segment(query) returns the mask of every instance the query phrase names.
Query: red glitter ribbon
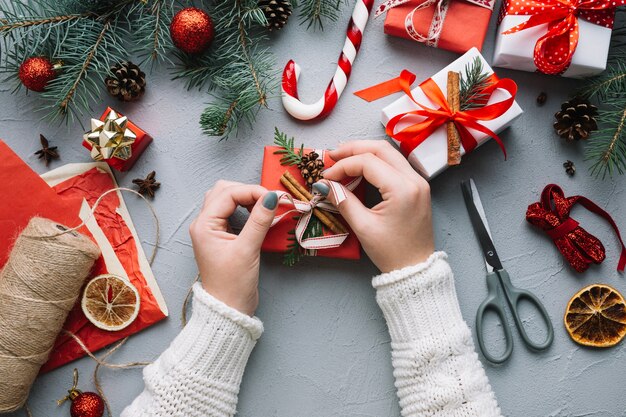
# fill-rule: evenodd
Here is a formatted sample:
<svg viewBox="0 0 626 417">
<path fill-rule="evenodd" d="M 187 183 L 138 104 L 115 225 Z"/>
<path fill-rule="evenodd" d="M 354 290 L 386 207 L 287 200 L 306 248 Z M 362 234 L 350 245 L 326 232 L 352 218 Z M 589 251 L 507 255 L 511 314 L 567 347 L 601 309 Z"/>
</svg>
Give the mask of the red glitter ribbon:
<svg viewBox="0 0 626 417">
<path fill-rule="evenodd" d="M 542 192 L 541 201 L 529 205 L 526 215 L 526 221 L 542 229 L 550 236 L 561 253 L 574 269 L 578 272 L 584 272 L 592 263 L 599 264 L 606 258 L 605 248 L 599 239 L 589 233 L 579 225 L 579 223 L 570 217 L 570 210 L 578 203 L 588 210 L 603 217 L 614 229 L 622 246 L 622 250 L 618 264 L 617 270 L 623 272 L 626 265 L 626 249 L 617 226 L 610 215 L 592 201 L 582 196 L 565 197 L 563 191 L 558 185 L 550 184 Z"/>
<path fill-rule="evenodd" d="M 615 7 L 626 5 L 626 0 L 509 0 L 506 4 L 505 13 L 511 15 L 531 15 L 529 20 L 506 31 L 502 34 L 510 34 L 548 23 L 547 33 L 537 40 L 534 50 L 534 63 L 539 71 L 546 74 L 562 74 L 570 65 L 579 40 L 579 17 L 591 22 L 611 29 L 614 22 Z"/>
</svg>

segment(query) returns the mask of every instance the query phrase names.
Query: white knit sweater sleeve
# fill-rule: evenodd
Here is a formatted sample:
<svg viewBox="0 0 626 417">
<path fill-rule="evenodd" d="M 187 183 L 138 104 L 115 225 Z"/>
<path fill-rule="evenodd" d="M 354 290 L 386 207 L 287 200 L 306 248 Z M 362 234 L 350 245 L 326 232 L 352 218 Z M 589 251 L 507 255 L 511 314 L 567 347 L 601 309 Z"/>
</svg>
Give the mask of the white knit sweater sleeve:
<svg viewBox="0 0 626 417">
<path fill-rule="evenodd" d="M 152 364 L 146 367 L 144 371 L 145 390 L 122 413 L 120 417 L 230 417 L 235 414 L 240 383 L 249 356 L 263 330 L 263 325 L 259 319 L 250 317 L 224 304 L 207 293 L 199 283 L 194 286 L 193 313 L 188 323 L 163 354 Z"/>
<path fill-rule="evenodd" d="M 452 272 L 444 252 L 436 252 L 424 263 L 377 276 L 373 280 L 377 301 L 382 310 L 390 331 L 395 383 L 403 416 L 438 417 L 501 417 L 495 397 L 475 350 L 470 329 L 462 318 L 456 294 Z"/>
</svg>

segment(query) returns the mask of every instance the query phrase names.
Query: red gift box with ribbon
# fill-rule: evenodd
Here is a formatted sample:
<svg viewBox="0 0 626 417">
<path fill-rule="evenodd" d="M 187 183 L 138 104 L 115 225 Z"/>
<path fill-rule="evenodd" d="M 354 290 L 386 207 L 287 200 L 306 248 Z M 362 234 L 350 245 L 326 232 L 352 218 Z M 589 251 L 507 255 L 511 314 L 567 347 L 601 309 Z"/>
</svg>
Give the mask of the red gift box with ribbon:
<svg viewBox="0 0 626 417">
<path fill-rule="evenodd" d="M 504 0 L 499 17 L 499 25 L 494 54 L 493 66 L 538 72 L 576 78 L 589 77 L 605 70 L 610 45 L 611 33 L 617 7 L 626 5 L 626 0 Z"/>
<path fill-rule="evenodd" d="M 481 49 L 486 35 L 495 0 L 388 0 L 382 2 L 375 14 L 387 13 L 384 25 L 385 34 L 414 40 L 437 48 L 444 49 L 459 53 L 464 53 L 474 47 Z"/>
<path fill-rule="evenodd" d="M 119 171 L 127 171 L 132 167 L 139 157 L 152 141 L 152 137 L 133 123 L 126 117 L 109 107 L 105 111 L 99 119 L 91 119 L 91 130 L 84 134 L 83 146 L 89 150 L 93 159 L 97 161 L 103 161 L 113 168 Z"/>
<path fill-rule="evenodd" d="M 277 219 L 270 229 L 262 246 L 262 250 L 268 252 L 285 252 L 292 241 L 290 239 L 293 235 L 292 231 L 296 230 L 298 219 L 302 213 L 296 213 L 292 204 L 284 204 L 286 199 L 282 198 L 276 213 Z M 281 178 L 286 171 L 299 181 L 302 186 L 306 187 L 305 183 L 297 166 L 285 166 L 280 163 L 281 156 L 274 153 L 282 148 L 274 146 L 265 146 L 261 178 L 261 185 L 267 189 L 277 191 L 281 194 L 287 190 L 281 182 Z M 348 230 L 348 235 L 338 247 L 326 249 L 315 249 L 308 252 L 315 255 L 334 258 L 355 259 L 360 259 L 360 243 L 345 221 L 338 213 L 334 215 Z M 316 150 L 327 169 L 335 163 L 325 151 Z M 365 191 L 363 181 L 354 188 L 353 192 L 360 200 L 364 202 Z M 332 237 L 333 233 L 325 229 L 323 237 Z M 303 153 L 308 153 L 314 150 L 305 148 Z M 290 211 L 294 211 L 281 218 L 279 217 Z M 351 181 L 346 181 L 346 186 Z"/>
</svg>

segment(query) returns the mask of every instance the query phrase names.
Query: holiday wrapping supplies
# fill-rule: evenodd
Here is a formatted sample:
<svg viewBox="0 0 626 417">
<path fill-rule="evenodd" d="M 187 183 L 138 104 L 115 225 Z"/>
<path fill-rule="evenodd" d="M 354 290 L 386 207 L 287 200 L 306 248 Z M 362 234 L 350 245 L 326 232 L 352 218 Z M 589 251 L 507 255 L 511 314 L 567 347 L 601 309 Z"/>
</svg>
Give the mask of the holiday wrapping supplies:
<svg viewBox="0 0 626 417">
<path fill-rule="evenodd" d="M 386 126 L 387 132 L 408 159 L 411 164 L 421 175 L 430 180 L 448 167 L 448 156 L 447 121 L 453 120 L 461 139 L 461 155 L 470 152 L 487 141 L 491 136 L 504 148 L 496 133 L 509 126 L 523 111 L 514 99 L 517 85 L 511 80 L 498 78 L 476 48 L 473 48 L 461 57 L 412 90 L 408 89 L 411 81 L 404 79 L 400 84 L 404 83 L 405 95 L 382 109 L 381 123 Z M 489 97 L 486 105 L 474 109 L 457 112 L 450 112 L 446 100 L 448 72 L 452 71 L 460 73 L 462 78 L 467 67 L 476 64 L 479 59 L 485 73 L 491 74 L 492 82 L 491 87 L 484 93 Z M 402 78 L 408 73 L 404 70 Z"/>
<path fill-rule="evenodd" d="M 96 161 L 104 161 L 113 168 L 119 171 L 126 171 L 130 169 L 139 157 L 152 141 L 152 137 L 121 114 L 108 107 L 99 119 L 91 119 L 91 130 L 84 134 L 83 146 L 90 150 L 92 158 Z"/>
<path fill-rule="evenodd" d="M 529 71 L 538 71 L 543 73 L 575 78 L 583 78 L 602 72 L 606 66 L 615 12 L 615 8 L 626 4 L 626 0 L 504 0 L 501 11 L 493 62 L 493 66 Z"/>
<path fill-rule="evenodd" d="M 281 178 L 286 171 L 299 181 L 302 186 L 306 186 L 299 169 L 294 165 L 290 166 L 280 165 L 281 156 L 274 153 L 282 148 L 274 146 L 266 146 L 264 150 L 263 166 L 261 176 L 261 185 L 269 190 L 287 191 L 281 182 Z M 286 216 L 270 228 L 262 246 L 262 250 L 268 252 L 285 252 L 290 244 L 289 238 L 294 236 L 289 233 L 296 228 L 297 220 L 293 219 L 297 216 L 297 212 Z M 328 249 L 319 249 L 315 251 L 316 256 L 350 259 L 360 259 L 360 243 L 340 215 L 334 214 L 348 230 L 348 236 L 339 247 Z M 323 151 L 317 151 L 322 159 L 326 168 L 332 166 L 335 162 Z M 364 200 L 364 187 L 362 182 L 352 191 L 359 199 Z M 294 207 L 281 204 L 278 208 L 276 213 L 278 217 Z M 332 232 L 325 231 L 324 236 L 332 235 Z M 304 148 L 305 154 L 314 150 Z"/>
<path fill-rule="evenodd" d="M 384 27 L 385 34 L 414 40 L 430 46 L 460 53 L 464 53 L 473 47 L 481 49 L 484 41 L 494 6 L 496 0 L 385 0 L 376 11 L 377 15 L 386 12 Z"/>
</svg>

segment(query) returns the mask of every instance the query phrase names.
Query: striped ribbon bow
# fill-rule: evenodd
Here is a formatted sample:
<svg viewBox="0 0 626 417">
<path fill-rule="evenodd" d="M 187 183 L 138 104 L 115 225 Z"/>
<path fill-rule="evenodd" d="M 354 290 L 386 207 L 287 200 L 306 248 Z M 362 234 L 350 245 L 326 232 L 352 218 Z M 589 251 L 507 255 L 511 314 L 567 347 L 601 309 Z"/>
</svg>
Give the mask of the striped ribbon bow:
<svg viewBox="0 0 626 417">
<path fill-rule="evenodd" d="M 330 202 L 326 201 L 326 197 L 317 194 L 311 201 L 302 201 L 295 198 L 287 192 L 278 190 L 279 205 L 293 205 L 292 209 L 282 214 L 275 217 L 271 225 L 274 226 L 282 220 L 296 212 L 301 214 L 297 222 L 295 230 L 295 237 L 302 248 L 309 250 L 330 249 L 338 247 L 343 243 L 348 236 L 348 233 L 328 235 L 316 237 L 304 238 L 304 234 L 313 214 L 313 209 L 316 208 L 335 213 L 339 212 Z M 328 181 L 330 187 L 330 191 L 338 204 L 344 201 L 347 197 L 346 189 L 352 191 L 360 184 L 362 177 L 357 177 L 345 185 L 332 181 Z"/>
</svg>

